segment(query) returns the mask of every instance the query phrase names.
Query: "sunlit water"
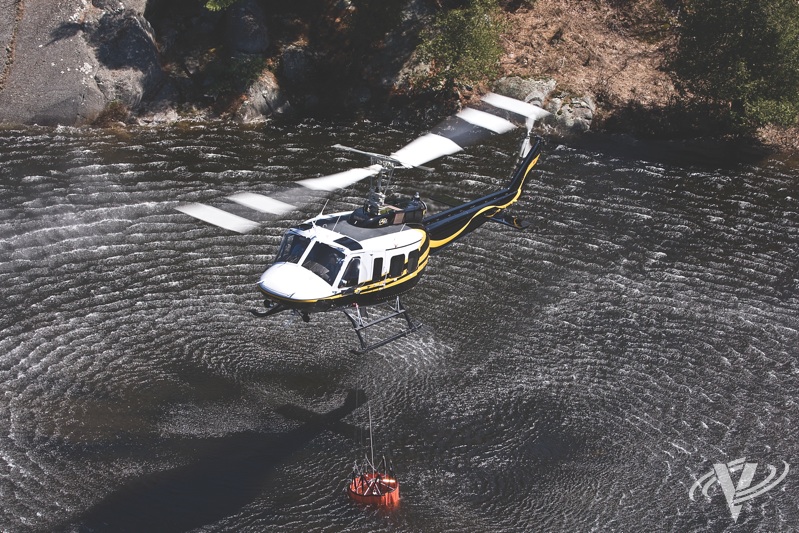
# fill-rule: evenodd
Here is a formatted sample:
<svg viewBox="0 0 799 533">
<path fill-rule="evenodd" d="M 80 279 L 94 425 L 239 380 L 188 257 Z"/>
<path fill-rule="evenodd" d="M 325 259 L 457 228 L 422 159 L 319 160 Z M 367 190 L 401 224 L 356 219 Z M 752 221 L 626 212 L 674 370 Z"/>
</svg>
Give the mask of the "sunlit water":
<svg viewBox="0 0 799 533">
<path fill-rule="evenodd" d="M 423 280 L 404 301 L 424 330 L 364 356 L 350 354 L 357 341 L 342 313 L 315 314 L 308 325 L 290 313 L 257 320 L 247 310 L 261 305 L 255 283 L 270 260 L 284 228 L 312 214 L 355 207 L 367 186 L 362 184 L 282 218 L 265 219 L 261 229 L 242 237 L 205 225 L 172 209 L 183 201 L 224 204 L 223 196 L 240 191 L 290 195 L 292 181 L 364 164 L 361 159 L 329 148 L 334 142 L 389 153 L 421 132 L 366 123 L 352 125 L 307 123 L 249 129 L 202 127 L 105 132 L 65 129 L 0 130 L 0 531 L 667 531 L 794 531 L 799 529 L 799 179 L 796 164 L 775 157 L 754 163 L 730 163 L 670 146 L 653 156 L 639 145 L 612 138 L 578 146 L 549 140 L 530 188 L 512 212 L 533 223 L 524 233 L 491 223 L 433 258 Z M 435 163 L 436 172 L 409 171 L 397 176 L 399 193 L 472 199 L 506 182 L 517 140 L 509 136 Z M 377 452 L 391 455 L 401 481 L 401 505 L 390 512 L 367 509 L 349 502 L 343 490 L 353 462 L 367 452 L 368 409 L 341 410 L 350 389 L 371 408 Z M 782 484 L 744 505 L 736 524 L 718 485 L 692 502 L 690 486 L 714 466 L 744 457 L 760 464 L 753 485 L 766 477 L 768 465 L 793 467 Z M 431 211 L 445 206 L 429 200 Z"/>
</svg>

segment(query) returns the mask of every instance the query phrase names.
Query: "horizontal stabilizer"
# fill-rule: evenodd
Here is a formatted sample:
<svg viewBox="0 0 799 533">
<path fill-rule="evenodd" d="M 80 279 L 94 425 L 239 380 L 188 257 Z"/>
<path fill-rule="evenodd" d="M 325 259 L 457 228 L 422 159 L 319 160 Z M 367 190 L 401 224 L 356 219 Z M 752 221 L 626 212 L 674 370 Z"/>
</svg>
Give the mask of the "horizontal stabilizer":
<svg viewBox="0 0 799 533">
<path fill-rule="evenodd" d="M 522 230 L 527 229 L 531 224 L 528 222 L 509 215 L 503 212 L 492 217 L 489 217 L 489 220 L 511 227 L 515 229 Z"/>
<path fill-rule="evenodd" d="M 222 210 L 211 206 L 197 203 L 179 205 L 176 209 L 186 214 L 206 222 L 219 227 L 240 233 L 246 233 L 251 231 L 258 227 L 258 223 Z"/>
</svg>

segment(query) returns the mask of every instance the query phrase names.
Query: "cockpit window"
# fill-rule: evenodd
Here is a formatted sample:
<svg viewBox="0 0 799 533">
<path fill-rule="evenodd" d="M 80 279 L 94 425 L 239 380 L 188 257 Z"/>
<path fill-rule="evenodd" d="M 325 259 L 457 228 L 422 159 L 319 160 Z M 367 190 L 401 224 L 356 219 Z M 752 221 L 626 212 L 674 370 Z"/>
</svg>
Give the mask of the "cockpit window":
<svg viewBox="0 0 799 533">
<path fill-rule="evenodd" d="M 275 262 L 283 262 L 298 263 L 310 243 L 310 239 L 299 235 L 290 233 L 284 236 L 283 240 L 277 255 Z"/>
<path fill-rule="evenodd" d="M 320 242 L 315 242 L 303 263 L 302 266 L 316 274 L 328 283 L 332 284 L 336 277 L 340 269 L 344 259 L 344 253 Z"/>
</svg>

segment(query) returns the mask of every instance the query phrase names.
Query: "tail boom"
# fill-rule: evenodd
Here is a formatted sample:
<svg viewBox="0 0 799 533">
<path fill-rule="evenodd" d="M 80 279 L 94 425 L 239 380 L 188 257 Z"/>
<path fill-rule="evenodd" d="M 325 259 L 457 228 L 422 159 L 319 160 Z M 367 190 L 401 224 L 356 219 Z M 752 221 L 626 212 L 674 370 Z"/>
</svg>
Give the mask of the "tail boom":
<svg viewBox="0 0 799 533">
<path fill-rule="evenodd" d="M 516 168 L 508 187 L 482 197 L 425 218 L 423 223 L 430 237 L 430 251 L 433 253 L 452 243 L 459 238 L 475 230 L 487 221 L 497 217 L 496 221 L 502 221 L 503 211 L 519 199 L 532 169 L 537 162 L 540 155 L 542 140 L 537 138 L 535 143 Z"/>
</svg>

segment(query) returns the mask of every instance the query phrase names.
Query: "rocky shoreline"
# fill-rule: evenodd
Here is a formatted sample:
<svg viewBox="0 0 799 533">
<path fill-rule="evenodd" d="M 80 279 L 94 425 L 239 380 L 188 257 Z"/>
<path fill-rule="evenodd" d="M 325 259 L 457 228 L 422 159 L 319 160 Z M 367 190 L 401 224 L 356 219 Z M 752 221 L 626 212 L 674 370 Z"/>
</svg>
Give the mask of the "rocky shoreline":
<svg viewBox="0 0 799 533">
<path fill-rule="evenodd" d="M 658 64 L 664 43 L 648 42 L 627 30 L 606 31 L 624 25 L 617 12 L 607 5 L 543 0 L 505 12 L 512 29 L 505 38 L 500 78 L 487 87 L 444 92 L 419 85 L 430 67 L 414 55 L 420 32 L 435 10 L 426 0 L 408 0 L 397 16 L 401 23 L 392 25 L 377 39 L 359 41 L 366 30 L 358 26 L 354 5 L 348 0 L 325 2 L 326 10 L 312 13 L 283 0 L 267 5 L 257 0 L 241 0 L 223 12 L 212 12 L 193 0 L 64 0 L 56 4 L 14 0 L 13 8 L 0 14 L 0 42 L 5 53 L 0 72 L 0 124 L 89 126 L 170 124 L 182 121 L 226 120 L 254 124 L 274 117 L 348 114 L 406 119 L 448 113 L 483 90 L 493 90 L 538 104 L 552 113 L 548 126 L 558 135 L 572 135 L 598 129 L 636 133 L 644 129 L 656 130 L 670 119 L 655 119 L 676 93 Z M 771 129 L 760 141 L 785 149 L 799 149 L 791 132 Z"/>
</svg>

